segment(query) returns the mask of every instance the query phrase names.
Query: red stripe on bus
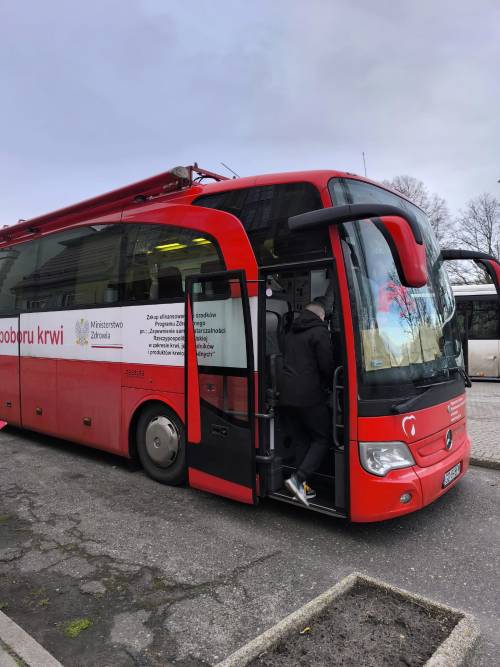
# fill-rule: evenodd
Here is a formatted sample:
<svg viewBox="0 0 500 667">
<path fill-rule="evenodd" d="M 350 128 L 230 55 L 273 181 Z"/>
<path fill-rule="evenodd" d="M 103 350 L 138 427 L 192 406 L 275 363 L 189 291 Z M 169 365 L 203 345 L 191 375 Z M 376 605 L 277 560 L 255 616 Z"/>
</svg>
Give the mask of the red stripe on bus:
<svg viewBox="0 0 500 667">
<path fill-rule="evenodd" d="M 91 345 L 92 348 L 96 348 L 115 349 L 123 349 L 123 345 Z"/>
<path fill-rule="evenodd" d="M 253 494 L 252 489 L 209 474 L 190 467 L 188 470 L 189 482 L 191 487 L 219 495 L 248 504 L 253 504 Z"/>
</svg>

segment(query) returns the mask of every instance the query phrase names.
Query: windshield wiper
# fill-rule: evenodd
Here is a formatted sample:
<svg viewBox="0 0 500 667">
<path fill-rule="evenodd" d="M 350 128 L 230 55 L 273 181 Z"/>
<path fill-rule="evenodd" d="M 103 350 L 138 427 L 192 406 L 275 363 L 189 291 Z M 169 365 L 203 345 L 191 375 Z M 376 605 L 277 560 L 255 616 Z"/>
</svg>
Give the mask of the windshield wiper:
<svg viewBox="0 0 500 667">
<path fill-rule="evenodd" d="M 432 384 L 425 387 L 424 391 L 418 394 L 407 399 L 406 398 L 399 402 L 393 403 L 390 409 L 397 414 L 401 414 L 412 410 L 413 406 L 420 401 L 421 398 L 426 395 L 437 387 L 448 383 L 446 382 L 437 382 Z"/>
<path fill-rule="evenodd" d="M 464 381 L 464 383 L 467 388 L 471 388 L 472 387 L 472 383 L 470 378 L 464 368 L 458 366 L 450 370 L 456 370 L 460 374 Z"/>
<path fill-rule="evenodd" d="M 409 411 L 413 409 L 415 404 L 418 403 L 421 398 L 437 387 L 447 384 L 450 381 L 441 381 L 426 386 L 422 392 L 409 398 L 405 398 L 398 402 L 392 403 L 391 410 L 397 414 L 401 414 Z M 466 387 L 470 388 L 472 385 L 470 378 L 464 369 L 459 366 L 449 369 L 449 370 L 458 372 L 463 379 Z"/>
</svg>

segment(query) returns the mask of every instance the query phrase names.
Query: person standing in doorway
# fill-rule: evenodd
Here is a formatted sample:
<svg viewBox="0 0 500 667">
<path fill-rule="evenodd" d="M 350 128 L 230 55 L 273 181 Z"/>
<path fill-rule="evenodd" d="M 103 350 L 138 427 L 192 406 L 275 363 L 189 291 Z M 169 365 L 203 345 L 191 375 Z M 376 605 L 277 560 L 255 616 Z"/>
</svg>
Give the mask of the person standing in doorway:
<svg viewBox="0 0 500 667">
<path fill-rule="evenodd" d="M 334 368 L 333 353 L 330 335 L 325 319 L 325 309 L 319 302 L 308 304 L 293 323 L 290 331 L 285 337 L 283 370 L 280 391 L 280 405 L 286 407 L 290 424 L 295 434 L 304 438 L 303 448 L 304 454 L 297 457 L 297 468 L 295 473 L 285 481 L 286 488 L 302 503 L 308 507 L 309 501 L 317 494 L 306 484 L 310 475 L 318 469 L 331 443 L 331 417 L 327 402 L 327 392 L 331 386 Z"/>
</svg>

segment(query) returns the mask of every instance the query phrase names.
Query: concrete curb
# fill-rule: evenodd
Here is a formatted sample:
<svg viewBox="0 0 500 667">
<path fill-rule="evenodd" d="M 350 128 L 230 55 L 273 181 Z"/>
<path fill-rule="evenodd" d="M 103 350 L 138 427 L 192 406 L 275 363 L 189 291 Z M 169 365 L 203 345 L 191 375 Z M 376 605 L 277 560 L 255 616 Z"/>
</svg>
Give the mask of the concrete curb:
<svg viewBox="0 0 500 667">
<path fill-rule="evenodd" d="M 500 469 L 500 461 L 491 459 L 484 459 L 478 458 L 471 456 L 470 461 L 470 465 L 491 469 Z"/>
<path fill-rule="evenodd" d="M 17 667 L 18 664 L 12 655 L 10 654 L 0 645 L 0 667 Z"/>
<path fill-rule="evenodd" d="M 479 624 L 474 617 L 461 611 L 433 601 L 422 596 L 400 589 L 380 580 L 354 572 L 326 591 L 239 649 L 214 667 L 244 667 L 264 652 L 272 648 L 289 633 L 299 631 L 313 618 L 319 614 L 335 600 L 349 591 L 358 583 L 367 583 L 395 594 L 430 610 L 439 610 L 462 617 L 449 636 L 436 650 L 423 667 L 466 667 L 474 665 L 480 634 Z"/>
<path fill-rule="evenodd" d="M 13 652 L 19 656 L 26 663 L 31 667 L 64 667 L 27 633 L 2 612 L 0 612 L 0 639 L 11 648 Z"/>
</svg>

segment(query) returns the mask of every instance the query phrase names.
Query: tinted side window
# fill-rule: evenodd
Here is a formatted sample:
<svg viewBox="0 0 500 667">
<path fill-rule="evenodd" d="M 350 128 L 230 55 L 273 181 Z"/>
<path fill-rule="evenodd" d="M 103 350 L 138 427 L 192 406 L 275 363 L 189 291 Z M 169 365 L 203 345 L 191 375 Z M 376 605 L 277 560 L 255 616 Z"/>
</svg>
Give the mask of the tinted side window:
<svg viewBox="0 0 500 667">
<path fill-rule="evenodd" d="M 186 277 L 191 274 L 210 273 L 226 269 L 218 247 L 212 238 L 201 232 L 194 230 L 151 224 L 145 225 L 127 225 L 127 241 L 125 255 L 125 273 L 124 296 L 125 301 L 138 301 L 163 300 L 182 301 L 184 297 Z"/>
<path fill-rule="evenodd" d="M 481 340 L 492 339 L 498 338 L 498 303 L 495 301 L 473 301 L 472 306 L 472 316 L 469 328 L 469 338 Z"/>
<path fill-rule="evenodd" d="M 29 298 L 26 304 L 26 310 L 55 310 L 60 308 L 90 306 L 118 303 L 120 290 L 119 280 L 120 260 L 120 251 L 123 235 L 123 225 L 96 225 L 55 233 L 43 238 L 39 242 L 39 252 L 36 270 L 30 277 L 30 289 Z"/>
<path fill-rule="evenodd" d="M 307 234 L 289 232 L 287 224 L 288 218 L 305 212 L 322 208 L 320 196 L 316 188 L 310 183 L 289 183 L 283 184 L 257 187 L 201 196 L 192 204 L 225 211 L 231 213 L 240 219 L 247 233 L 259 264 L 264 265 L 319 258 L 332 255 L 327 230 L 316 230 Z"/>
<path fill-rule="evenodd" d="M 390 192 L 374 185 L 353 179 L 335 178 L 329 182 L 329 188 L 334 206 L 363 203 L 375 203 L 388 204 L 410 209 L 415 214 L 415 209 L 405 200 Z"/>
<path fill-rule="evenodd" d="M 35 269 L 38 246 L 38 242 L 33 241 L 0 249 L 0 315 L 13 314 L 26 309 L 27 302 L 29 303 L 33 280 L 32 275 Z"/>
</svg>

